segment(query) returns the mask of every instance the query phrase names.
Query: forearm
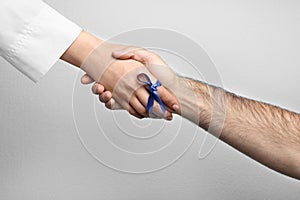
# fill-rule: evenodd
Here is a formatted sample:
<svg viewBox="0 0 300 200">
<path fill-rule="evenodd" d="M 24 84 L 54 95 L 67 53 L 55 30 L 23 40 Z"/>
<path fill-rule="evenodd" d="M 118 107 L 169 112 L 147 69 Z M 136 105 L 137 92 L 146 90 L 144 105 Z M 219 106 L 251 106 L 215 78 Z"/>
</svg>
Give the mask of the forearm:
<svg viewBox="0 0 300 200">
<path fill-rule="evenodd" d="M 185 79 L 194 91 L 198 98 L 197 105 L 199 109 L 199 126 L 216 136 L 220 136 L 220 139 L 242 152 L 263 164 L 277 171 L 299 179 L 300 177 L 300 115 L 268 104 L 240 97 L 216 87 L 205 84 L 197 81 Z M 187 114 L 185 117 L 190 118 Z M 218 135 L 220 130 L 221 135 Z"/>
</svg>

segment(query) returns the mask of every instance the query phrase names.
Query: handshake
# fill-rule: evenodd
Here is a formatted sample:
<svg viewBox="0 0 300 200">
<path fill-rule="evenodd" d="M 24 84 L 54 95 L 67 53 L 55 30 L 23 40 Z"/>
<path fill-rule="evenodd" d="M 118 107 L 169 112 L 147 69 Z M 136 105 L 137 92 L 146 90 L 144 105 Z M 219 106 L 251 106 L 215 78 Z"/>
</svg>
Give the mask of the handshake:
<svg viewBox="0 0 300 200">
<path fill-rule="evenodd" d="M 99 95 L 99 99 L 110 109 L 124 109 L 137 118 L 164 118 L 171 121 L 173 114 L 179 114 L 246 155 L 275 170 L 300 180 L 300 115 L 272 105 L 238 96 L 221 88 L 199 81 L 177 76 L 159 56 L 142 48 L 124 46 L 104 42 L 88 34 L 83 32 L 79 41 L 75 41 L 61 58 L 70 63 L 81 67 L 86 73 L 80 81 L 84 84 L 95 82 L 92 88 L 93 93 Z"/>
<path fill-rule="evenodd" d="M 104 103 L 106 107 L 113 110 L 120 109 L 126 110 L 132 115 L 138 118 L 143 118 L 147 117 L 156 118 L 163 118 L 170 121 L 173 118 L 172 113 L 180 114 L 187 113 L 194 116 L 189 119 L 196 119 L 195 105 L 184 106 L 186 101 L 184 97 L 191 99 L 194 94 L 188 83 L 188 80 L 177 76 L 159 56 L 142 48 L 126 46 L 103 42 L 93 50 L 87 57 L 80 68 L 87 73 L 82 77 L 81 82 L 85 84 L 96 82 L 92 88 L 93 93 L 99 95 L 99 100 Z M 194 99 L 193 103 L 197 103 L 196 99 Z"/>
</svg>

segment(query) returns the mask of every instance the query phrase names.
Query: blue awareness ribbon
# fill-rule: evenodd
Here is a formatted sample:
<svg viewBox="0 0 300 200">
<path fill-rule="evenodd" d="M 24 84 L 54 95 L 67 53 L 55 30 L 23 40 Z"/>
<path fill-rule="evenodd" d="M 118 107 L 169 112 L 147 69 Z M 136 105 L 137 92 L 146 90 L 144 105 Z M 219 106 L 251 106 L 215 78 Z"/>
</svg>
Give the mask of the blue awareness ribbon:
<svg viewBox="0 0 300 200">
<path fill-rule="evenodd" d="M 147 84 L 149 87 L 149 93 L 150 93 L 147 104 L 147 110 L 149 114 L 150 112 L 151 114 L 154 103 L 154 100 L 156 100 L 159 104 L 164 115 L 165 118 L 166 116 L 166 108 L 159 95 L 157 89 L 157 87 L 161 86 L 161 83 L 157 80 L 155 84 L 152 84 L 152 83 L 148 75 L 144 73 L 141 73 L 137 75 L 137 80 L 141 82 L 142 83 Z M 142 80 L 142 76 L 147 80 Z"/>
</svg>

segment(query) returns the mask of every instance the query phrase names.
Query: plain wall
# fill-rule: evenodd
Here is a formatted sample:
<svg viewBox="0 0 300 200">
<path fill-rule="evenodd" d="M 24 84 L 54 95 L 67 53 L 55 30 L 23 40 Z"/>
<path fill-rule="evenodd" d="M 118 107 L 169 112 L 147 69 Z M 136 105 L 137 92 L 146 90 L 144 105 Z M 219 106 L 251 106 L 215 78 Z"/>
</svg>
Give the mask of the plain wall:
<svg viewBox="0 0 300 200">
<path fill-rule="evenodd" d="M 204 131 L 198 130 L 194 141 L 189 149 L 173 164 L 163 169 L 150 173 L 140 174 L 124 173 L 107 167 L 93 157 L 79 139 L 73 116 L 73 96 L 74 83 L 78 81 L 78 70 L 68 64 L 59 61 L 42 80 L 35 84 L 2 59 L 0 59 L 0 111 L 1 115 L 0 128 L 0 200 L 33 199 L 87 199 L 91 200 L 102 199 L 128 200 L 147 199 L 183 199 L 187 200 L 206 199 L 273 199 L 300 199 L 300 182 L 273 171 L 252 160 L 224 143 L 218 142 L 209 155 L 203 159 L 198 158 L 199 149 L 206 136 Z M 85 29 L 104 38 L 109 38 L 122 32 L 145 27 L 163 28 L 175 31 L 187 36 L 203 47 L 214 62 L 223 82 L 223 87 L 240 95 L 272 103 L 297 112 L 300 111 L 299 72 L 300 61 L 299 57 L 300 47 L 300 1 L 235 1 L 231 0 L 195 1 L 190 0 L 180 1 L 115 1 L 80 0 L 74 1 L 46 0 L 49 4 Z M 88 94 L 86 100 L 81 99 L 83 110 L 92 100 L 102 116 L 111 116 L 111 112 L 105 109 L 90 92 L 90 86 L 82 86 L 80 92 Z M 122 139 L 113 133 L 115 141 L 127 148 L 134 148 Z M 114 112 L 114 116 L 127 118 L 129 117 L 121 112 Z M 116 127 L 116 120 L 101 126 Z M 157 148 L 153 143 L 146 148 Z M 166 125 L 173 127 L 172 121 Z M 112 159 L 117 159 L 112 155 L 108 155 Z M 190 124 L 185 121 L 180 121 L 184 124 Z M 185 133 L 186 137 L 190 137 L 189 133 Z M 86 133 L 81 132 L 82 137 Z"/>
</svg>

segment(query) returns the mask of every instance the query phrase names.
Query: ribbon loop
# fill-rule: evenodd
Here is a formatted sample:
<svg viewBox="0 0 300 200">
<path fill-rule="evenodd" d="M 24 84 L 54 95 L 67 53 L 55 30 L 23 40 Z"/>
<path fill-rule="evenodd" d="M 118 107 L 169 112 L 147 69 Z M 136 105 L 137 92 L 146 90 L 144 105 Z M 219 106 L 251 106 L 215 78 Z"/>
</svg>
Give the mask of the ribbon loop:
<svg viewBox="0 0 300 200">
<path fill-rule="evenodd" d="M 154 82 L 156 83 L 154 84 L 153 85 L 148 75 L 144 73 L 141 73 L 137 75 L 137 80 L 140 82 L 149 86 L 149 92 L 150 94 L 148 99 L 147 108 L 148 113 L 151 113 L 153 108 L 154 102 L 155 99 L 159 104 L 163 113 L 164 117 L 166 117 L 166 108 L 159 95 L 157 91 L 157 87 L 161 86 L 161 83 L 158 81 Z M 144 80 L 141 78 L 144 77 Z"/>
</svg>

